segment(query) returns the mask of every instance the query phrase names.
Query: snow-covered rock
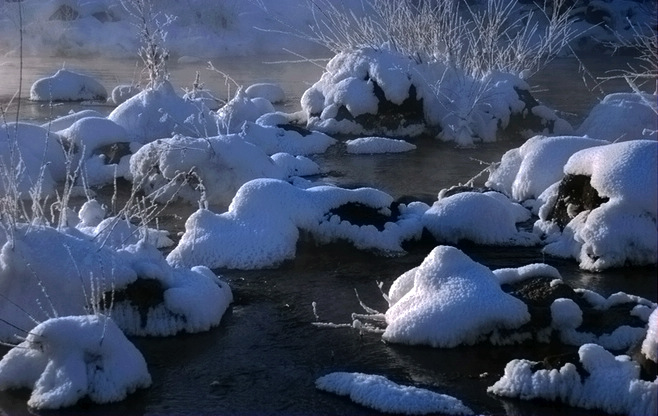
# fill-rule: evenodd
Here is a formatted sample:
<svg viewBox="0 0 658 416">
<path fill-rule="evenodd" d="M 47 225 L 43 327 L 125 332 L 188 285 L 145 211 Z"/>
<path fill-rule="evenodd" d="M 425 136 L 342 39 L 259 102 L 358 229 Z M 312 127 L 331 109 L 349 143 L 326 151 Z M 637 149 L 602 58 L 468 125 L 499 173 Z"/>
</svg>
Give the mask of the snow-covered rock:
<svg viewBox="0 0 658 416">
<path fill-rule="evenodd" d="M 578 151 L 586 148 L 608 144 L 606 141 L 574 136 L 559 136 L 555 137 L 535 136 L 526 141 L 522 146 L 509 150 L 503 155 L 499 164 L 490 174 L 485 185 L 506 194 L 517 201 L 523 201 L 534 198 L 538 198 L 549 186 L 561 180 L 564 175 L 563 168 L 569 157 Z"/>
<path fill-rule="evenodd" d="M 508 245 L 531 246 L 539 243 L 539 239 L 531 233 L 517 230 L 516 224 L 530 219 L 530 212 L 519 204 L 513 202 L 502 193 L 493 192 L 463 192 L 440 198 L 423 216 L 423 224 L 436 240 L 443 243 L 457 243 L 464 240 L 487 245 Z"/>
<path fill-rule="evenodd" d="M 156 201 L 165 202 L 175 198 L 179 198 L 195 205 L 201 198 L 211 204 L 228 205 L 237 191 L 244 183 L 257 178 L 288 179 L 289 166 L 280 166 L 259 148 L 245 141 L 237 134 L 204 138 L 178 136 L 168 139 L 157 140 L 141 147 L 130 159 L 130 169 L 132 180 L 139 189 L 143 189 L 149 197 Z"/>
<path fill-rule="evenodd" d="M 217 116 L 201 104 L 193 101 L 185 100 L 176 93 L 170 82 L 164 82 L 153 88 L 145 89 L 115 108 L 108 117 L 112 121 L 121 126 L 127 131 L 132 140 L 145 143 L 161 138 L 171 137 L 175 134 L 181 134 L 196 137 L 206 137 L 218 135 Z"/>
<path fill-rule="evenodd" d="M 139 351 L 125 336 L 110 317 L 98 314 L 96 315 L 66 316 L 47 320 L 39 324 L 28 333 L 26 339 L 6 354 L 0 362 L 0 390 L 23 388 L 33 390 L 27 403 L 32 409 L 56 409 L 73 405 L 86 396 L 95 403 L 106 403 L 120 401 L 138 389 L 148 387 L 152 384 L 145 360 Z"/>
<path fill-rule="evenodd" d="M 206 268 L 174 269 L 169 266 L 160 252 L 151 244 L 143 240 L 133 243 L 126 239 L 112 238 L 114 232 L 121 233 L 120 220 L 101 221 L 95 228 L 96 234 L 70 227 L 60 230 L 49 227 L 21 225 L 10 234 L 2 233 L 0 257 L 0 289 L 5 301 L 0 304 L 0 314 L 7 323 L 0 324 L 0 340 L 15 341 L 16 327 L 28 331 L 35 326 L 35 319 L 41 321 L 58 316 L 86 314 L 89 309 L 114 306 L 112 317 L 127 334 L 167 336 L 181 331 L 194 332 L 204 331 L 218 324 L 232 298 L 231 289 Z M 94 222 L 91 212 L 79 214 L 87 221 Z M 132 238 L 140 234 L 133 231 Z M 139 291 L 146 286 L 147 292 Z"/>
<path fill-rule="evenodd" d="M 14 188 L 19 198 L 29 198 L 31 188 L 43 197 L 54 194 L 56 182 L 64 180 L 66 173 L 66 158 L 61 136 L 35 124 L 17 123 L 0 123 L 0 157 L 3 166 L 2 175 L 5 180 L 0 181 L 0 189 L 3 194 L 11 193 L 10 189 Z"/>
<path fill-rule="evenodd" d="M 285 99 L 285 93 L 283 89 L 280 85 L 273 83 L 256 83 L 251 85 L 245 89 L 245 94 L 250 98 L 255 98 L 259 97 L 263 98 L 267 100 L 273 104 L 282 103 Z"/>
<path fill-rule="evenodd" d="M 541 105 L 530 95 L 528 84 L 515 75 L 493 72 L 481 79 L 476 79 L 438 60 L 421 64 L 402 54 L 384 47 L 380 49 L 365 48 L 339 53 L 327 64 L 325 74 L 302 95 L 301 104 L 308 120 L 309 127 L 329 133 L 358 134 L 393 136 L 415 136 L 425 132 L 433 133 L 442 140 L 454 142 L 461 146 L 468 146 L 479 141 L 495 141 L 498 130 L 509 128 L 551 133 L 567 133 L 572 130 L 570 125 L 551 110 Z M 522 127 L 509 125 L 521 122 Z"/>
<path fill-rule="evenodd" d="M 658 140 L 658 96 L 649 94 L 625 93 L 616 93 L 608 95 L 598 104 L 593 108 L 587 117 L 576 131 L 577 135 L 586 135 L 593 138 L 606 140 L 612 142 L 642 139 Z"/>
<path fill-rule="evenodd" d="M 521 301 L 503 292 L 497 279 L 490 269 L 472 260 L 457 248 L 446 246 L 439 246 L 432 251 L 419 266 L 402 275 L 393 284 L 389 292 L 390 306 L 385 315 L 387 327 L 382 337 L 386 341 L 390 342 L 448 348 L 463 344 L 471 344 L 488 339 L 496 343 L 498 329 L 512 329 L 521 326 L 530 319 L 526 305 Z M 499 341 L 505 342 L 503 336 Z"/>
<path fill-rule="evenodd" d="M 646 172 L 655 172 L 658 161 L 657 141 L 648 140 L 634 140 L 586 149 L 573 154 L 564 167 L 565 177 L 560 186 L 551 188 L 552 195 L 545 198 L 546 202 L 539 212 L 539 218 L 535 227 L 546 235 L 547 244 L 544 250 L 547 254 L 563 257 L 572 257 L 578 260 L 582 269 L 599 270 L 628 264 L 637 265 L 656 264 L 657 248 L 657 176 Z M 561 223 L 569 222 L 561 229 L 553 222 L 557 216 L 566 218 Z"/>
<path fill-rule="evenodd" d="M 301 230 L 308 232 L 319 243 L 327 243 L 335 241 L 348 241 L 358 249 L 371 250 L 391 254 L 405 253 L 401 246 L 403 241 L 419 238 L 422 232 L 420 217 L 426 208 L 417 204 L 400 207 L 400 216 L 389 219 L 393 198 L 384 192 L 370 188 L 362 188 L 351 190 L 329 186 L 318 186 L 302 189 L 281 180 L 267 179 L 256 179 L 242 185 L 225 213 L 215 214 L 205 209 L 200 209 L 189 217 L 185 225 L 185 232 L 179 244 L 168 256 L 168 261 L 175 267 L 200 264 L 213 268 L 223 267 L 241 269 L 251 269 L 275 266 L 286 260 L 294 258 Z M 370 223 L 359 224 L 340 212 L 342 207 L 366 209 L 374 215 L 378 213 L 386 218 L 380 227 Z"/>
<path fill-rule="evenodd" d="M 110 97 L 113 104 L 118 106 L 119 105 L 141 92 L 141 88 L 139 86 L 131 84 L 120 84 L 113 88 Z"/>
<path fill-rule="evenodd" d="M 535 369 L 539 363 L 527 360 L 513 360 L 506 365 L 504 375 L 492 386 L 488 388 L 489 392 L 500 396 L 518 398 L 525 400 L 538 399 L 563 402 L 572 406 L 600 410 L 614 414 L 626 414 L 636 416 L 656 414 L 656 408 L 658 397 L 658 379 L 652 382 L 639 379 L 640 369 L 638 364 L 625 355 L 615 356 L 597 344 L 585 344 L 578 350 L 579 362 L 564 364 L 561 368 L 545 369 Z"/>
<path fill-rule="evenodd" d="M 105 101 L 107 98 L 107 92 L 101 83 L 92 77 L 64 69 L 60 69 L 54 75 L 39 79 L 32 84 L 30 91 L 30 100 L 37 101 L 75 101 L 98 100 Z"/>
<path fill-rule="evenodd" d="M 264 125 L 248 121 L 243 124 L 240 136 L 246 141 L 260 148 L 266 153 L 270 155 L 282 152 L 289 153 L 293 155 L 305 155 L 323 153 L 331 146 L 336 143 L 336 140 L 321 132 L 292 128 L 286 125 Z"/>
<path fill-rule="evenodd" d="M 345 142 L 348 153 L 357 154 L 368 154 L 391 153 L 398 153 L 410 151 L 416 149 L 416 146 L 406 141 L 397 139 L 393 139 L 382 137 L 363 137 L 355 139 L 349 140 Z"/>
</svg>

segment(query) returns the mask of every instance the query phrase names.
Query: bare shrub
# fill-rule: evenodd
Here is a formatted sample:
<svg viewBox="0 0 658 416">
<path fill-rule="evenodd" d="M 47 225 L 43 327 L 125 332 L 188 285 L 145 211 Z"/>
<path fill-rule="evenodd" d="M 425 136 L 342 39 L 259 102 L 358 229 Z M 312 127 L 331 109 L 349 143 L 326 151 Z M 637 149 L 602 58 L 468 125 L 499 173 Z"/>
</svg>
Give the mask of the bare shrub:
<svg viewBox="0 0 658 416">
<path fill-rule="evenodd" d="M 155 10 L 155 1 L 151 0 L 120 0 L 123 7 L 134 18 L 141 44 L 137 54 L 142 60 L 144 67 L 144 71 L 148 78 L 147 88 L 153 88 L 167 80 L 169 75 L 166 64 L 169 56 L 169 53 L 165 46 L 167 32 L 166 28 L 173 20 L 173 16 L 165 15 Z"/>
</svg>

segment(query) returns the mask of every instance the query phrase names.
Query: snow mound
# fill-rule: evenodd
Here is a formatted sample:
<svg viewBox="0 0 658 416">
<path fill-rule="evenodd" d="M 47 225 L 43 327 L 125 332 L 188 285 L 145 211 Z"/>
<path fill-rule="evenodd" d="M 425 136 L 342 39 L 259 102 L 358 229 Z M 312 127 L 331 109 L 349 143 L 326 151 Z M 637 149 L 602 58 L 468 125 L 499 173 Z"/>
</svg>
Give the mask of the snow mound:
<svg viewBox="0 0 658 416">
<path fill-rule="evenodd" d="M 264 98 L 260 97 L 250 98 L 242 88 L 239 88 L 235 96 L 217 111 L 217 115 L 219 130 L 223 134 L 238 133 L 245 122 L 254 122 L 260 117 L 266 114 L 276 112 L 271 102 Z"/>
<path fill-rule="evenodd" d="M 577 364 L 567 363 L 560 368 L 533 370 L 538 363 L 526 360 L 513 360 L 506 365 L 504 375 L 492 386 L 488 388 L 488 392 L 501 396 L 519 398 L 524 400 L 539 399 L 558 401 L 581 408 L 602 410 L 608 413 L 638 416 L 657 414 L 656 404 L 658 399 L 658 381 L 648 382 L 639 379 L 640 369 L 638 364 L 625 355 L 615 356 L 597 344 L 584 344 L 578 351 L 580 363 L 585 374 L 581 377 Z"/>
<path fill-rule="evenodd" d="M 256 83 L 251 85 L 245 89 L 245 94 L 250 98 L 255 98 L 260 97 L 265 99 L 274 104 L 283 102 L 285 99 L 285 93 L 281 86 L 277 84 L 271 83 Z"/>
<path fill-rule="evenodd" d="M 24 341 L 7 353 L 0 362 L 0 389 L 27 388 L 33 390 L 27 404 L 33 409 L 55 409 L 70 406 L 86 396 L 95 403 L 104 403 L 120 401 L 137 389 L 149 387 L 152 381 L 144 358 L 134 345 L 130 343 L 111 318 L 103 315 L 84 315 L 82 316 L 68 316 L 50 319 L 41 323 L 31 330 Z"/>
<path fill-rule="evenodd" d="M 64 69 L 60 69 L 54 75 L 39 79 L 32 84 L 30 91 L 30 100 L 37 101 L 76 101 L 99 100 L 105 101 L 107 98 L 107 91 L 99 82 L 92 77 Z"/>
<path fill-rule="evenodd" d="M 474 413 L 459 400 L 454 397 L 411 386 L 403 386 L 395 383 L 383 376 L 358 373 L 336 372 L 321 377 L 316 380 L 316 387 L 321 390 L 344 396 L 349 396 L 352 401 L 380 412 L 413 415 L 420 415 L 437 413 L 451 415 L 469 415 Z"/>
<path fill-rule="evenodd" d="M 438 246 L 424 260 L 421 265 L 400 276 L 403 282 L 394 281 L 389 293 L 390 307 L 385 315 L 387 326 L 383 336 L 384 341 L 416 345 L 420 344 L 448 348 L 463 344 L 472 344 L 487 339 L 499 329 L 517 328 L 531 319 L 526 305 L 521 301 L 503 292 L 495 275 L 486 267 L 472 260 L 457 248 L 446 246 Z"/>
<path fill-rule="evenodd" d="M 319 243 L 327 243 L 335 241 L 348 241 L 357 248 L 392 254 L 405 253 L 401 246 L 402 241 L 420 237 L 422 231 L 419 218 L 422 213 L 414 206 L 401 206 L 401 215 L 396 219 L 387 219 L 380 228 L 373 224 L 359 224 L 350 222 L 350 218 L 343 218 L 337 210 L 344 206 L 367 210 L 373 214 L 390 215 L 390 206 L 393 200 L 390 195 L 372 188 L 362 188 L 351 190 L 329 186 L 319 186 L 302 189 L 281 180 L 267 179 L 256 179 L 242 185 L 225 213 L 215 214 L 202 208 L 190 216 L 185 225 L 186 230 L 179 244 L 167 258 L 171 264 L 177 266 L 201 264 L 211 268 L 224 267 L 242 269 L 251 269 L 275 266 L 286 260 L 294 258 L 301 229 L 307 232 Z"/>
<path fill-rule="evenodd" d="M 33 319 L 44 320 L 58 316 L 87 314 L 89 310 L 114 306 L 111 313 L 116 323 L 128 334 L 151 335 L 172 335 L 183 330 L 190 332 L 204 331 L 219 323 L 232 298 L 230 288 L 205 268 L 172 269 L 155 247 L 143 240 L 127 246 L 126 239 L 110 238 L 100 233 L 93 237 L 73 227 L 60 231 L 53 228 L 22 225 L 14 231 L 11 242 L 3 234 L 0 255 L 0 290 L 5 301 L 0 304 L 0 314 L 4 321 L 0 326 L 0 340 L 15 342 L 16 327 L 29 331 L 35 324 Z M 79 215 L 92 223 L 99 214 L 98 207 L 89 206 L 87 212 Z M 121 232 L 120 226 L 108 224 L 103 219 L 96 228 L 105 227 L 108 233 Z M 131 232 L 128 237 L 135 238 Z"/>
<path fill-rule="evenodd" d="M 115 177 L 122 177 L 128 172 L 129 164 L 129 157 L 125 156 L 116 163 L 107 163 L 107 157 L 99 152 L 102 148 L 119 143 L 126 143 L 130 142 L 128 134 L 123 127 L 104 117 L 85 117 L 75 122 L 69 127 L 58 133 L 67 140 L 69 145 L 73 147 L 75 152 L 71 165 L 76 166 L 82 160 L 82 166 L 88 187 L 112 182 Z"/>
<path fill-rule="evenodd" d="M 461 146 L 468 146 L 480 141 L 495 141 L 498 130 L 508 128 L 514 119 L 539 132 L 562 133 L 571 131 L 571 126 L 546 107 L 540 105 L 530 96 L 528 84 L 513 74 L 493 72 L 480 79 L 476 79 L 438 60 L 420 63 L 385 46 L 377 49 L 365 48 L 339 53 L 328 63 L 320 79 L 303 94 L 300 102 L 310 127 L 329 133 L 380 135 L 387 136 L 415 136 L 428 132 L 445 141 L 451 141 Z"/>
<path fill-rule="evenodd" d="M 164 202 L 177 198 L 194 204 L 203 198 L 210 204 L 228 205 L 240 187 L 252 179 L 263 178 L 287 179 L 290 168 L 300 168 L 302 163 L 300 159 L 296 165 L 280 166 L 257 147 L 244 141 L 239 135 L 232 135 L 201 138 L 181 136 L 154 141 L 141 147 L 130 159 L 130 172 L 134 183 L 155 201 Z"/>
<path fill-rule="evenodd" d="M 119 105 L 141 92 L 141 88 L 139 86 L 130 84 L 120 84 L 113 88 L 111 95 L 111 102 L 115 105 Z"/>
<path fill-rule="evenodd" d="M 143 143 L 147 143 L 157 139 L 171 137 L 175 134 L 181 134 L 196 137 L 214 136 L 218 134 L 217 115 L 200 103 L 184 99 L 177 94 L 170 82 L 164 82 L 155 87 L 144 90 L 119 105 L 109 114 L 108 118 L 124 128 L 133 140 Z"/>
<path fill-rule="evenodd" d="M 586 148 L 608 144 L 606 141 L 574 136 L 559 136 L 555 137 L 535 136 L 526 141 L 522 146 L 507 151 L 502 157 L 500 163 L 490 175 L 485 185 L 508 195 L 516 201 L 523 201 L 538 197 L 551 185 L 561 180 L 564 175 L 563 168 L 569 157 L 578 151 Z"/>
<path fill-rule="evenodd" d="M 606 96 L 600 103 L 595 106 L 581 125 L 576 131 L 577 134 L 613 142 L 642 139 L 658 139 L 658 120 L 657 116 L 658 108 L 656 95 L 631 93 L 614 93 Z"/>
<path fill-rule="evenodd" d="M 84 118 L 91 117 L 105 117 L 101 113 L 95 110 L 82 110 L 75 112 L 71 112 L 65 116 L 59 117 L 55 119 L 41 125 L 44 128 L 50 131 L 57 132 L 66 129 L 76 122 Z"/>
<path fill-rule="evenodd" d="M 564 173 L 573 177 L 586 178 L 601 202 L 598 206 L 582 208 L 584 197 L 577 192 L 572 196 L 560 196 L 558 188 L 552 190 L 554 195 L 546 198 L 547 202 L 540 210 L 536 228 L 547 235 L 547 244 L 544 250 L 547 254 L 563 257 L 572 257 L 579 260 L 581 269 L 601 270 L 615 266 L 656 264 L 657 242 L 657 176 L 646 172 L 655 172 L 658 160 L 658 143 L 651 140 L 634 140 L 586 149 L 574 154 L 564 166 Z M 567 212 L 571 218 L 562 231 L 556 228 L 550 218 L 553 208 L 562 198 L 568 203 Z"/>
<path fill-rule="evenodd" d="M 539 239 L 532 233 L 517 231 L 516 223 L 527 221 L 530 217 L 530 212 L 518 204 L 511 201 L 504 195 L 498 192 L 462 192 L 446 197 L 441 198 L 423 215 L 423 224 L 436 240 L 443 243 L 457 243 L 464 240 L 468 240 L 478 244 L 531 246 L 539 243 Z"/>
<path fill-rule="evenodd" d="M 261 148 L 264 152 L 270 155 L 282 152 L 289 153 L 293 155 L 305 155 L 323 153 L 332 145 L 336 143 L 336 140 L 323 133 L 316 131 L 305 131 L 277 126 L 263 125 L 247 121 L 243 124 L 240 136 L 246 141 Z"/>
<path fill-rule="evenodd" d="M 0 123 L 0 160 L 3 167 L 3 176 L 7 176 L 7 180 L 0 181 L 0 189 L 3 195 L 12 192 L 12 187 L 20 199 L 29 198 L 31 189 L 39 191 L 41 197 L 54 194 L 56 183 L 64 180 L 66 173 L 66 159 L 61 137 L 40 126 L 26 123 Z"/>
<path fill-rule="evenodd" d="M 542 263 L 536 263 L 514 268 L 505 268 L 493 270 L 494 275 L 496 276 L 500 284 L 512 284 L 536 277 L 548 277 L 555 280 L 557 279 L 561 280 L 562 278 L 558 270 L 552 266 Z"/>
<path fill-rule="evenodd" d="M 365 137 L 346 141 L 347 152 L 353 154 L 368 154 L 391 153 L 398 153 L 410 151 L 416 149 L 416 146 L 406 141 L 381 137 Z"/>
</svg>

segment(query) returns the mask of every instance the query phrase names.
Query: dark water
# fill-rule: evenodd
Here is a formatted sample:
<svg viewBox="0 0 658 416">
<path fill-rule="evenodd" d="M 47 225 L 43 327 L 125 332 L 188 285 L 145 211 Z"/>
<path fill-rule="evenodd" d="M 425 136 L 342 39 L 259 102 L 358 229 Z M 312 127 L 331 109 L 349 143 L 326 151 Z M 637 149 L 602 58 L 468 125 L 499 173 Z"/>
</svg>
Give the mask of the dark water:
<svg viewBox="0 0 658 416">
<path fill-rule="evenodd" d="M 132 339 L 147 359 L 154 386 L 132 395 L 121 403 L 106 405 L 83 403 L 72 408 L 43 414 L 110 414 L 335 415 L 364 415 L 376 413 L 343 398 L 315 390 L 314 383 L 318 377 L 337 370 L 385 375 L 396 382 L 420 386 L 457 397 L 477 413 L 519 415 L 573 415 L 602 414 L 550 403 L 506 400 L 486 394 L 486 389 L 502 375 L 505 364 L 513 358 L 543 359 L 546 355 L 575 351 L 573 347 L 539 344 L 500 348 L 487 345 L 440 349 L 384 344 L 378 335 L 347 328 L 329 329 L 314 326 L 313 301 L 321 321 L 348 324 L 352 312 L 362 312 L 354 290 L 366 304 L 383 312 L 387 308 L 376 283 L 382 281 L 386 291 L 397 276 L 421 263 L 432 247 L 420 244 L 410 247 L 407 256 L 391 258 L 379 257 L 338 244 L 317 247 L 312 241 L 301 241 L 295 259 L 274 270 L 244 271 L 216 270 L 230 283 L 236 300 L 218 327 L 206 333 L 163 338 L 142 338 Z M 508 149 L 520 145 L 520 140 L 508 140 L 464 150 L 428 139 L 418 139 L 419 150 L 404 154 L 367 156 L 346 154 L 338 147 L 315 159 L 325 171 L 323 181 L 349 186 L 374 186 L 397 198 L 405 195 L 432 202 L 441 188 L 468 181 L 485 167 L 477 161 L 494 162 Z M 544 261 L 557 267 L 566 281 L 575 287 L 586 287 L 607 295 L 620 291 L 635 294 L 657 301 L 656 268 L 628 268 L 596 273 L 580 271 L 574 261 L 545 258 L 538 249 L 463 246 L 463 250 L 474 259 L 492 268 L 513 267 Z M 537 94 L 578 122 L 600 96 L 585 89 L 579 77 L 572 74 L 578 65 L 568 60 L 556 62 L 551 70 L 538 75 L 537 84 L 551 89 Z M 252 60 L 227 62 L 223 70 L 242 82 L 279 81 L 291 95 L 286 111 L 297 110 L 300 96 L 308 84 L 319 78 L 321 70 L 309 64 L 278 69 L 276 65 L 263 66 Z M 0 392 L 0 413 L 25 415 L 28 392 Z M 113 77 L 123 83 L 131 72 L 115 62 L 97 62 L 94 67 L 108 84 Z M 47 120 L 49 110 L 34 104 L 26 119 Z M 195 66 L 185 66 L 173 71 L 175 79 L 193 79 Z M 51 68 L 34 64 L 31 74 L 48 73 Z M 186 214 L 170 226 L 179 231 Z M 223 79 L 215 78 L 215 85 L 223 85 Z"/>
</svg>

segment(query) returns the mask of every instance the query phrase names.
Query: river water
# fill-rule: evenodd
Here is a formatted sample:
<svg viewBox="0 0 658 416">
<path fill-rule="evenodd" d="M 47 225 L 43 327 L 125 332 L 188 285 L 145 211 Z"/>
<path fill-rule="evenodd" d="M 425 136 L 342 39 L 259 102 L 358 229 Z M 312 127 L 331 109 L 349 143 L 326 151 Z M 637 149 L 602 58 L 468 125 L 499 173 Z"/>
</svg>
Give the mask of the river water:
<svg viewBox="0 0 658 416">
<path fill-rule="evenodd" d="M 101 406 L 87 403 L 47 414 L 131 414 L 325 415 L 338 414 L 361 415 L 377 413 L 352 403 L 348 399 L 317 391 L 313 384 L 318 377 L 337 370 L 381 374 L 403 384 L 413 384 L 457 397 L 477 413 L 521 415 L 600 414 L 551 403 L 508 400 L 488 395 L 485 389 L 501 376 L 506 363 L 513 358 L 543 359 L 547 355 L 575 350 L 555 344 L 507 347 L 480 346 L 439 349 L 384 344 L 379 336 L 346 328 L 333 329 L 314 327 L 313 301 L 322 322 L 348 323 L 352 312 L 361 312 L 355 289 L 366 304 L 383 312 L 387 306 L 376 284 L 383 281 L 385 291 L 400 274 L 420 264 L 432 247 L 422 244 L 410 245 L 408 255 L 391 258 L 379 257 L 338 244 L 317 247 L 312 241 L 301 241 L 296 259 L 274 270 L 244 271 L 215 270 L 230 283 L 236 300 L 218 327 L 206 333 L 163 338 L 138 338 L 132 339 L 147 359 L 154 386 L 132 395 L 121 403 Z M 395 198 L 406 196 L 428 202 L 435 200 L 439 189 L 467 181 L 487 166 L 481 163 L 498 161 L 504 152 L 523 143 L 515 138 L 462 150 L 427 138 L 415 140 L 419 150 L 405 154 L 367 156 L 346 154 L 340 146 L 314 158 L 326 172 L 320 180 L 344 186 L 372 186 L 389 193 Z M 575 261 L 547 258 L 536 248 L 505 248 L 460 246 L 470 257 L 492 268 L 513 267 L 544 261 L 555 266 L 571 286 L 591 288 L 606 296 L 621 290 L 657 301 L 656 268 L 626 268 L 597 273 L 580 271 Z M 279 109 L 290 112 L 298 110 L 300 94 L 322 75 L 322 68 L 310 63 L 267 63 L 291 58 L 276 56 L 264 58 L 238 58 L 212 63 L 242 85 L 264 81 L 281 83 L 289 98 Z M 531 80 L 535 96 L 577 125 L 603 94 L 585 87 L 578 72 L 578 62 L 562 58 Z M 135 61 L 105 60 L 62 60 L 29 58 L 24 61 L 24 97 L 33 81 L 64 66 L 96 76 L 109 90 L 119 83 L 130 83 L 136 76 Z M 171 81 L 177 86 L 191 85 L 197 70 L 209 89 L 228 96 L 223 74 L 207 70 L 205 63 L 171 64 Z M 19 118 L 39 123 L 81 108 L 79 104 L 50 106 L 23 101 Z M 18 88 L 18 64 L 0 61 L 0 102 L 3 108 Z M 25 414 L 28 391 L 0 392 L 0 411 L 9 414 Z M 588 58 L 589 69 L 598 74 L 624 65 L 623 59 Z M 180 207 L 180 220 L 168 226 L 175 232 L 181 230 L 190 207 Z M 108 114 L 113 108 L 104 104 L 82 105 Z M 620 83 L 603 85 L 606 92 L 626 90 Z M 9 120 L 16 116 L 12 106 L 5 115 Z"/>
</svg>

